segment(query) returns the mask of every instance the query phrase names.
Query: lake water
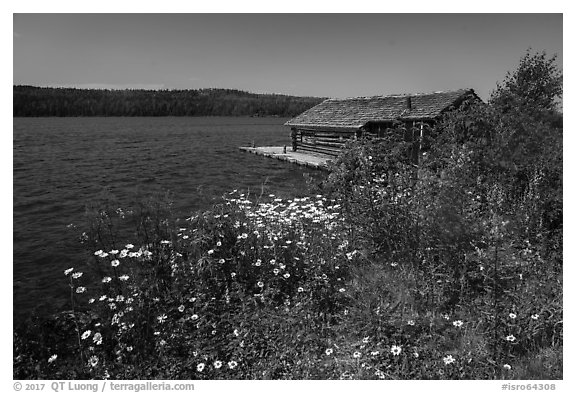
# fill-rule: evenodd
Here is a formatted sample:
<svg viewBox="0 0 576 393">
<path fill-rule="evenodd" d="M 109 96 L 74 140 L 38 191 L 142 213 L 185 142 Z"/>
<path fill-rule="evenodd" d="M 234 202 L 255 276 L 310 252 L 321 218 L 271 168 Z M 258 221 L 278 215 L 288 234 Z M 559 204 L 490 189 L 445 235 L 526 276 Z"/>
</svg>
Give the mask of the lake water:
<svg viewBox="0 0 576 393">
<path fill-rule="evenodd" d="M 15 317 L 20 317 L 33 311 L 57 308 L 66 303 L 67 283 L 62 271 L 71 266 L 82 266 L 80 246 L 68 225 L 81 223 L 86 205 L 100 199 L 106 189 L 125 206 L 142 197 L 165 191 L 171 191 L 177 217 L 185 217 L 200 209 L 208 208 L 225 193 L 234 189 L 259 191 L 285 196 L 297 196 L 306 193 L 305 173 L 321 177 L 317 171 L 241 152 L 237 148 L 254 142 L 258 145 L 289 145 L 289 129 L 281 125 L 288 119 L 252 118 L 153 118 L 14 118 L 13 141 L 13 217 L 14 253 L 13 300 Z"/>
</svg>

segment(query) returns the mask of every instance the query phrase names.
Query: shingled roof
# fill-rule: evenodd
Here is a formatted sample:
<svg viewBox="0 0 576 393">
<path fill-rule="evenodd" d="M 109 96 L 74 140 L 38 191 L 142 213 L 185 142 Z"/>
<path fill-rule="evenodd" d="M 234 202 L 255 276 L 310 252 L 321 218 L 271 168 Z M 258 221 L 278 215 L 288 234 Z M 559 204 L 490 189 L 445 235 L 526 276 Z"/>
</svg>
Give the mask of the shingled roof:
<svg viewBox="0 0 576 393">
<path fill-rule="evenodd" d="M 365 97 L 359 97 L 340 99 L 328 99 L 285 123 L 285 125 L 294 127 L 348 129 L 357 129 L 371 122 L 384 122 L 398 120 L 431 120 L 436 118 L 451 107 L 459 105 L 466 98 L 472 96 L 479 99 L 472 89 L 462 89 L 454 91 L 438 92 L 424 94 L 396 95 Z M 407 109 L 408 97 L 410 97 L 410 109 Z"/>
</svg>

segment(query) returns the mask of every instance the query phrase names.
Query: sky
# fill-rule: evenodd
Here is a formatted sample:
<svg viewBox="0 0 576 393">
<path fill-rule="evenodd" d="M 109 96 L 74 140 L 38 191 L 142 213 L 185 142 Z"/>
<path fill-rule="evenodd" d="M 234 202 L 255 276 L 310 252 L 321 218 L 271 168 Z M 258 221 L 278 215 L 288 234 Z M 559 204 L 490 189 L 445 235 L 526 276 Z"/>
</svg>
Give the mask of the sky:
<svg viewBox="0 0 576 393">
<path fill-rule="evenodd" d="M 117 89 L 128 88 L 161 89 L 230 88 L 254 92 L 337 98 L 404 93 L 418 93 L 472 87 L 484 100 L 509 71 L 513 71 L 528 48 L 558 55 L 558 64 L 563 65 L 563 14 L 253 14 L 44 14 L 14 13 L 13 18 L 13 84 Z"/>
</svg>

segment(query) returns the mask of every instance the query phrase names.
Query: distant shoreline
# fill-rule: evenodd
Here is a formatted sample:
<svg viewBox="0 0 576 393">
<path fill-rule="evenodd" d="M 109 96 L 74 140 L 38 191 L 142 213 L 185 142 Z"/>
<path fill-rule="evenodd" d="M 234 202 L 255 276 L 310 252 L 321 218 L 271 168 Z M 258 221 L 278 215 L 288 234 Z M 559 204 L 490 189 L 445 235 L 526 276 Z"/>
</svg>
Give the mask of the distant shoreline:
<svg viewBox="0 0 576 393">
<path fill-rule="evenodd" d="M 275 94 L 259 94 L 231 89 L 167 90 L 106 90 L 25 86 L 13 86 L 13 117 L 164 117 L 168 116 L 187 117 L 215 116 L 258 117 L 293 117 L 320 103 L 325 98 L 292 96 Z"/>
</svg>

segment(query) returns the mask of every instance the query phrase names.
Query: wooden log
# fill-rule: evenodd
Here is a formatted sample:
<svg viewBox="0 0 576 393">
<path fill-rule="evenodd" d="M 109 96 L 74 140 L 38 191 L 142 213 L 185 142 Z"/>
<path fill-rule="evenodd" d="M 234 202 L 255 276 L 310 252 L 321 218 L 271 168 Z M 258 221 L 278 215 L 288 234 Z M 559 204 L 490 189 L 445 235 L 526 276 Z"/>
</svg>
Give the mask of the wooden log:
<svg viewBox="0 0 576 393">
<path fill-rule="evenodd" d="M 315 145 L 303 144 L 299 144 L 298 146 L 298 150 L 314 152 L 334 156 L 336 156 L 340 154 L 342 150 L 338 149 L 323 147 Z"/>
<path fill-rule="evenodd" d="M 316 146 L 321 146 L 338 148 L 342 148 L 345 146 L 346 142 L 332 142 L 322 141 L 316 140 L 315 143 L 312 144 Z"/>
<path fill-rule="evenodd" d="M 304 131 L 297 133 L 300 135 L 313 135 L 318 137 L 339 138 L 345 138 L 343 139 L 349 138 L 354 136 L 356 134 L 353 132 L 340 132 L 340 133 L 325 131 L 320 132 L 320 131 Z"/>
</svg>

